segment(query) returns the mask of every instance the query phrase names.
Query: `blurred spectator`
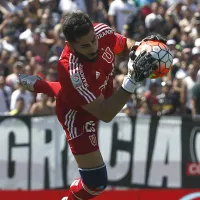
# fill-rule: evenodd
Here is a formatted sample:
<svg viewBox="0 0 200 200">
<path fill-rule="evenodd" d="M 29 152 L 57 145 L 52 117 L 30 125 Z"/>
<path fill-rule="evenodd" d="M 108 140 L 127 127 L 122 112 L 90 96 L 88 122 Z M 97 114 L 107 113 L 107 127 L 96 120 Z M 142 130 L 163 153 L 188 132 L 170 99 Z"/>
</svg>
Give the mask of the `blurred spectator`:
<svg viewBox="0 0 200 200">
<path fill-rule="evenodd" d="M 114 91 L 117 91 L 121 86 L 123 82 L 124 76 L 123 74 L 118 74 L 120 75 L 116 75 L 114 81 L 113 86 L 114 84 Z"/>
<path fill-rule="evenodd" d="M 192 107 L 191 101 L 192 95 L 192 89 L 194 85 L 195 85 L 197 72 L 195 67 L 193 66 L 195 65 L 190 65 L 189 68 L 188 72 L 188 76 L 184 79 L 184 92 L 183 101 L 185 104 L 185 109 L 184 107 L 185 113 L 185 114 L 189 114 L 190 116 L 192 109 L 191 111 Z"/>
<path fill-rule="evenodd" d="M 126 22 L 128 17 L 132 14 L 136 14 L 136 8 L 133 1 L 129 0 L 113 0 L 115 1 L 111 2 L 108 13 L 109 19 L 110 24 L 113 29 L 114 30 L 120 33 L 121 33 Z"/>
<path fill-rule="evenodd" d="M 7 36 L 5 37 L 0 41 L 1 47 L 3 49 L 10 52 L 14 52 L 16 49 L 12 43 L 11 45 L 12 41 L 11 37 Z"/>
<path fill-rule="evenodd" d="M 14 13 L 16 11 L 16 7 L 14 6 L 12 2 L 4 0 L 1 0 L 0 9 L 0 10 L 3 14 Z"/>
<path fill-rule="evenodd" d="M 51 73 L 54 77 L 55 82 L 57 79 L 57 64 L 59 60 L 59 57 L 55 56 L 53 56 L 49 58 L 48 65 L 49 63 L 48 67 L 48 69 L 49 67 L 48 72 Z"/>
<path fill-rule="evenodd" d="M 185 105 L 184 100 L 184 79 L 186 76 L 186 74 L 182 71 L 181 70 L 177 72 L 172 84 L 174 98 L 176 99 L 176 104 L 177 110 L 176 108 L 177 115 L 183 115 L 184 113 L 184 109 Z"/>
<path fill-rule="evenodd" d="M 61 25 L 60 23 L 56 25 L 53 30 L 53 34 L 55 39 L 54 43 L 51 47 L 48 54 L 49 57 L 54 56 L 58 56 L 59 58 L 65 45 L 65 38 L 63 33 L 62 32 Z"/>
<path fill-rule="evenodd" d="M 17 107 L 18 105 L 19 104 L 21 105 L 22 103 L 20 99 L 20 104 L 18 101 L 19 98 L 22 98 L 24 102 L 23 105 L 24 105 L 23 108 L 22 112 L 24 113 L 28 113 L 30 109 L 30 107 L 33 102 L 33 93 L 30 92 L 24 89 L 18 85 L 18 89 L 17 89 L 12 93 L 11 98 L 10 110 L 12 111 L 18 109 Z M 20 107 L 21 109 L 21 106 Z"/>
<path fill-rule="evenodd" d="M 152 82 L 149 87 L 149 90 L 145 92 L 144 96 L 145 96 L 148 107 L 149 112 L 150 112 L 149 114 L 153 116 L 157 116 L 157 112 L 159 111 L 159 105 L 157 97 L 158 93 L 158 84 L 156 82 Z"/>
<path fill-rule="evenodd" d="M 86 8 L 85 1 L 83 0 L 60 0 L 59 4 L 59 8 L 61 12 L 66 13 L 70 13 L 75 11 L 80 10 L 83 12 L 86 12 Z"/>
<path fill-rule="evenodd" d="M 180 23 L 179 22 L 182 18 L 181 7 L 182 9 L 183 3 L 181 0 L 179 1 L 180 0 L 173 2 L 173 4 L 169 7 L 167 11 L 169 13 L 167 14 L 173 15 L 174 20 L 175 18 L 176 23 Z"/>
<path fill-rule="evenodd" d="M 55 40 L 53 36 L 53 26 L 51 16 L 49 12 L 49 14 L 46 13 L 42 14 L 42 15 L 40 19 L 40 25 L 36 27 L 40 30 L 40 34 L 43 42 L 48 45 L 53 45 L 55 42 Z"/>
<path fill-rule="evenodd" d="M 188 7 L 192 12 L 192 14 L 195 14 L 193 13 L 197 11 L 197 7 L 195 2 L 197 1 L 193 0 L 185 0 L 184 2 L 187 8 Z"/>
<path fill-rule="evenodd" d="M 99 10 L 106 13 L 107 15 L 107 11 L 104 9 L 104 5 L 102 1 L 94 0 L 84 0 L 87 12 L 91 19 L 92 20 L 98 22 L 98 20 Z M 102 17 L 101 15 L 100 19 Z M 99 21 L 102 22 L 104 21 Z"/>
<path fill-rule="evenodd" d="M 25 102 L 24 103 L 24 98 L 20 97 L 19 96 L 16 100 L 15 108 L 9 112 L 9 115 L 13 116 L 16 115 L 23 115 L 28 113 L 24 112 Z"/>
<path fill-rule="evenodd" d="M 127 37 L 135 39 L 137 41 L 141 41 L 147 33 L 146 32 L 144 20 L 146 16 L 145 15 L 145 11 L 141 10 L 139 10 L 136 15 L 135 13 L 134 13 L 129 16 L 123 28 L 123 32 L 122 32 L 125 37 Z M 151 12 L 150 8 L 149 7 L 149 12 Z"/>
<path fill-rule="evenodd" d="M 173 39 L 169 39 L 167 42 L 167 44 L 169 48 L 172 53 L 173 56 L 177 55 L 176 54 L 177 49 L 176 48 L 176 44 L 177 44 L 175 40 Z"/>
<path fill-rule="evenodd" d="M 163 28 L 164 30 L 165 35 L 168 36 L 169 39 L 173 39 L 176 40 L 177 43 L 179 40 L 180 32 L 179 34 L 180 28 L 178 24 L 175 19 L 175 18 L 171 12 L 167 12 L 166 10 L 164 17 L 164 24 L 165 24 Z"/>
<path fill-rule="evenodd" d="M 14 88 L 15 88 L 18 78 L 18 75 L 22 73 L 23 73 L 24 69 L 24 64 L 22 62 L 18 61 L 13 65 L 12 69 L 12 73 L 11 74 L 7 76 L 6 80 L 6 84 L 11 87 Z"/>
<path fill-rule="evenodd" d="M 42 93 L 38 94 L 37 95 L 37 102 L 32 105 L 30 110 L 30 114 L 35 114 L 39 115 L 37 114 L 46 115 L 55 114 L 55 113 L 54 109 L 50 106 L 49 107 L 48 100 L 48 96 L 47 96 L 44 94 L 40 94 Z"/>
<path fill-rule="evenodd" d="M 95 13 L 93 18 L 93 21 L 99 22 L 107 24 L 109 24 L 108 15 L 106 8 L 106 6 L 104 2 L 100 0 L 100 1 L 97 2 L 97 10 L 93 9 L 94 12 L 92 13 Z"/>
<path fill-rule="evenodd" d="M 53 82 L 57 81 L 57 77 L 55 77 L 55 74 L 51 72 L 48 72 L 45 77 L 45 80 L 48 81 Z"/>
<path fill-rule="evenodd" d="M 195 116 L 200 116 L 200 102 L 199 104 L 200 100 L 200 83 L 197 83 L 193 86 L 192 91 L 192 97 L 191 101 L 192 107 L 192 115 Z"/>
<path fill-rule="evenodd" d="M 45 61 L 47 54 L 48 56 L 48 52 L 49 48 L 47 44 L 45 43 L 44 42 L 44 41 L 41 36 L 41 34 L 42 30 L 40 28 L 36 28 L 34 31 L 33 36 L 33 42 L 28 43 L 29 50 L 30 49 L 33 53 L 35 55 L 40 55 Z"/>
<path fill-rule="evenodd" d="M 150 114 L 149 111 L 148 105 L 145 99 L 142 99 L 138 108 L 138 110 L 137 115 L 142 116 L 149 115 Z"/>
<path fill-rule="evenodd" d="M 0 73 L 4 75 L 5 77 L 9 75 L 10 71 L 9 67 L 10 68 L 9 62 L 10 56 L 11 55 L 8 51 L 4 50 L 2 50 L 0 57 Z"/>
<path fill-rule="evenodd" d="M 28 0 L 24 2 L 24 9 L 25 15 L 32 19 L 33 19 L 37 20 L 38 18 L 39 15 L 40 17 L 40 4 L 39 0 Z"/>
<path fill-rule="evenodd" d="M 8 113 L 10 109 L 10 100 L 12 91 L 11 88 L 5 85 L 5 77 L 2 75 L 0 75 L 0 103 L 1 101 L 0 106 L 0 113 L 1 115 L 4 114 Z"/>
<path fill-rule="evenodd" d="M 34 68 L 34 74 L 40 76 L 43 80 L 45 77 L 45 62 L 39 55 L 34 57 L 33 57 L 31 61 L 32 61 L 31 63 L 31 67 Z"/>
<path fill-rule="evenodd" d="M 33 74 L 33 70 L 31 66 L 30 65 L 26 65 L 24 68 L 24 74 L 32 75 Z"/>
<path fill-rule="evenodd" d="M 140 7 L 143 7 L 147 5 L 151 5 L 152 3 L 156 1 L 157 0 L 135 0 L 136 5 Z"/>
<path fill-rule="evenodd" d="M 170 115 L 174 113 L 175 113 L 177 104 L 177 100 L 176 98 L 171 91 L 171 87 L 172 87 L 171 83 L 167 82 L 163 82 L 161 84 L 162 86 L 162 90 L 161 94 L 157 96 L 158 101 L 159 105 L 159 107 L 158 116 L 163 115 Z"/>
<path fill-rule="evenodd" d="M 195 39 L 200 38 L 200 14 L 199 13 L 195 13 L 197 14 L 194 16 L 194 25 L 191 32 L 191 36 Z"/>
<path fill-rule="evenodd" d="M 192 50 L 192 64 L 195 69 L 195 74 L 197 72 L 200 67 L 200 47 L 194 47 Z"/>
<path fill-rule="evenodd" d="M 24 40 L 28 43 L 32 42 L 33 40 L 33 32 L 37 25 L 37 20 L 30 18 L 26 18 L 24 21 L 24 22 L 26 29 L 25 31 L 20 34 L 19 38 L 20 40 Z"/>
<path fill-rule="evenodd" d="M 184 30 L 186 27 L 191 28 L 189 27 L 193 16 L 193 14 L 188 6 L 184 5 L 181 7 L 182 18 L 179 22 L 179 25 L 182 30 Z"/>
<path fill-rule="evenodd" d="M 118 68 L 116 68 L 116 74 L 126 75 L 128 71 L 128 60 L 123 60 L 123 61 L 119 63 Z M 117 76 L 116 77 L 117 79 Z"/>
<path fill-rule="evenodd" d="M 26 56 L 26 52 L 28 51 L 28 47 L 25 39 L 20 39 L 18 45 L 17 44 L 17 49 L 20 54 L 21 55 Z"/>
<path fill-rule="evenodd" d="M 183 48 L 182 53 L 182 60 L 184 60 L 185 61 L 187 66 L 189 66 L 192 62 L 192 49 L 190 48 Z"/>
<path fill-rule="evenodd" d="M 145 26 L 149 34 L 150 33 L 155 32 L 159 34 L 164 35 L 164 29 L 160 28 L 161 27 L 162 27 L 164 20 L 162 16 L 160 15 L 159 10 L 159 3 L 155 2 L 153 3 L 152 3 L 151 7 L 152 13 L 148 14 L 145 19 Z"/>
</svg>

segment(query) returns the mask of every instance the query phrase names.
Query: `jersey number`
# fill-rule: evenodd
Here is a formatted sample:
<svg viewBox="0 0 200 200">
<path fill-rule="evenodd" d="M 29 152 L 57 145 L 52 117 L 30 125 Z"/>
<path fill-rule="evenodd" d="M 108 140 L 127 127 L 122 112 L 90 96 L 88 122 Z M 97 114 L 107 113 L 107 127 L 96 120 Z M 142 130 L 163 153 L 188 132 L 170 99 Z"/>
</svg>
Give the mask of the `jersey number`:
<svg viewBox="0 0 200 200">
<path fill-rule="evenodd" d="M 106 62 L 111 63 L 112 63 L 113 59 L 114 59 L 114 55 L 110 48 L 108 46 L 105 51 L 102 56 L 102 57 Z"/>
</svg>

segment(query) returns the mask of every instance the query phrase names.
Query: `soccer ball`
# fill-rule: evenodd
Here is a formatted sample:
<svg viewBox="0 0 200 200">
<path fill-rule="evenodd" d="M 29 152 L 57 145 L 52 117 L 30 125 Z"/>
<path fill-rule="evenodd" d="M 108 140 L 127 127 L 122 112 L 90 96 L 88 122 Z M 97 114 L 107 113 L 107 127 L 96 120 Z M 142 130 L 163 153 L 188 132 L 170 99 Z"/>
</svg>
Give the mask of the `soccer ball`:
<svg viewBox="0 0 200 200">
<path fill-rule="evenodd" d="M 173 58 L 172 54 L 169 48 L 164 43 L 157 41 L 147 41 L 141 43 L 136 50 L 135 54 L 137 56 L 142 52 L 145 50 L 148 52 L 152 53 L 150 54 L 156 59 L 155 64 L 158 65 L 158 68 L 154 71 L 152 73 L 149 77 L 149 78 L 153 79 L 165 76 L 170 70 L 172 66 Z"/>
</svg>

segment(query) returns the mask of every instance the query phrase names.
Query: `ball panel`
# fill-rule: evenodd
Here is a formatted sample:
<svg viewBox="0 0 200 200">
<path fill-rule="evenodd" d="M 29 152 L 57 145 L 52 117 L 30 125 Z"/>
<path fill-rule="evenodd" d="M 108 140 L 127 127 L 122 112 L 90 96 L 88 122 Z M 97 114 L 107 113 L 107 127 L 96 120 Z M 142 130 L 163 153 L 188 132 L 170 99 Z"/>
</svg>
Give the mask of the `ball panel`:
<svg viewBox="0 0 200 200">
<path fill-rule="evenodd" d="M 154 57 L 152 58 L 159 59 L 159 54 L 157 52 L 151 51 L 150 54 Z"/>
<path fill-rule="evenodd" d="M 149 78 L 154 79 L 156 78 L 165 76 L 170 70 L 172 65 L 173 59 L 172 53 L 170 51 L 168 47 L 164 43 L 157 41 L 148 41 L 144 42 L 137 48 L 136 53 L 137 57 L 141 52 L 146 51 L 151 53 L 151 55 L 158 61 L 155 61 L 156 65 L 158 65 L 158 69 L 157 69 L 154 71 L 152 73 L 149 77 Z"/>
</svg>

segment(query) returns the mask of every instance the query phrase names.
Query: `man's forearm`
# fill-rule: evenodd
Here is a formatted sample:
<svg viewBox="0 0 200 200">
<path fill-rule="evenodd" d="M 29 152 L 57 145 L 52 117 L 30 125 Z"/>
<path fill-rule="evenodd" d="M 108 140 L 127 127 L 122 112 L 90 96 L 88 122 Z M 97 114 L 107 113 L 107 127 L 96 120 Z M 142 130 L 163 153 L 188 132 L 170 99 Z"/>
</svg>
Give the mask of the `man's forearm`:
<svg viewBox="0 0 200 200">
<path fill-rule="evenodd" d="M 107 99 L 101 102 L 103 103 L 100 104 L 101 114 L 101 120 L 105 121 L 106 122 L 110 122 L 120 111 L 124 106 L 130 97 L 131 94 L 127 92 L 122 88 L 120 88 L 116 93 Z"/>
<path fill-rule="evenodd" d="M 112 120 L 120 111 L 124 106 L 130 97 L 131 93 L 126 92 L 122 87 L 116 92 L 116 93 L 109 98 L 101 102 L 103 103 L 100 104 L 101 114 L 101 120 L 108 122 Z M 129 55 L 129 53 L 132 47 L 135 43 L 135 41 L 128 38 L 127 39 L 126 46 L 124 50 L 124 53 L 127 55 Z"/>
<path fill-rule="evenodd" d="M 37 80 L 34 86 L 34 92 L 39 93 L 43 93 L 49 96 L 54 98 L 55 96 L 56 98 L 61 88 L 61 86 L 59 82 L 50 82 L 42 80 Z"/>
<path fill-rule="evenodd" d="M 134 46 L 136 41 L 129 38 L 127 38 L 127 49 L 130 51 L 133 46 Z"/>
<path fill-rule="evenodd" d="M 126 45 L 124 50 L 123 53 L 128 56 L 130 51 L 131 51 L 131 48 L 135 45 L 135 41 L 129 38 L 127 38 Z"/>
</svg>

